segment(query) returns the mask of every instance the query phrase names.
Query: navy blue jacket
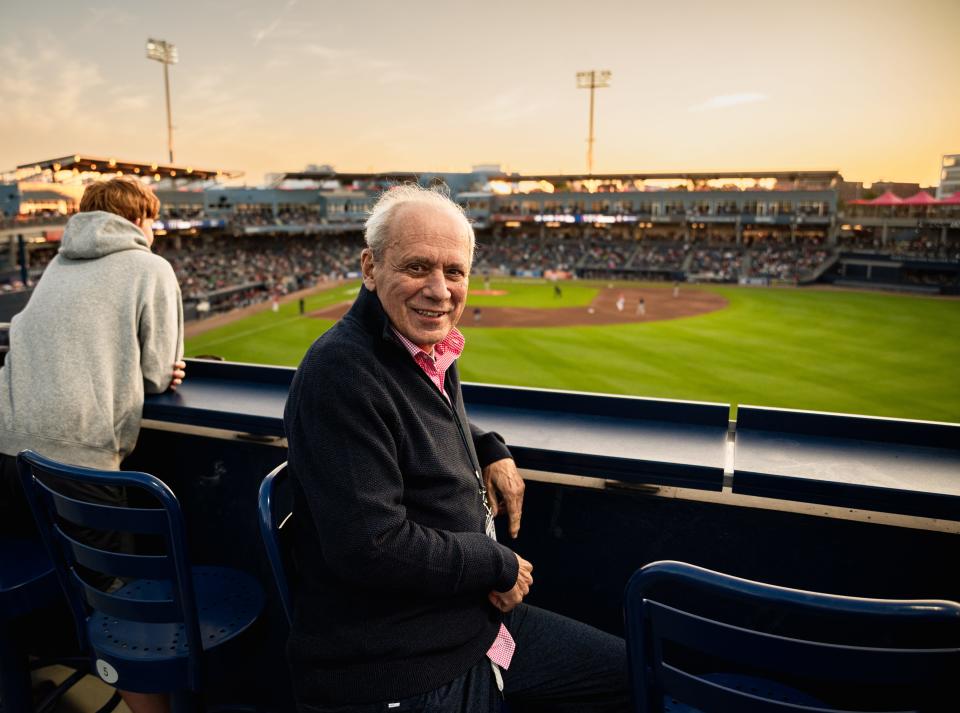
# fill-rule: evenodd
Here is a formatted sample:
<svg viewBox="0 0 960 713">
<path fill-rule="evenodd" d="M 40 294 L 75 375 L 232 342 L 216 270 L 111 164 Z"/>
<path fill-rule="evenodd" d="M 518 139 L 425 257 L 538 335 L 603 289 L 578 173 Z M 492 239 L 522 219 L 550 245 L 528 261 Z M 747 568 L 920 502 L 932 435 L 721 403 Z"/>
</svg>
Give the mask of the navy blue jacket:
<svg viewBox="0 0 960 713">
<path fill-rule="evenodd" d="M 499 436 L 471 428 L 464 411 L 456 365 L 445 374 L 449 403 L 395 337 L 377 296 L 363 288 L 348 314 L 311 346 L 293 379 L 284 417 L 294 495 L 294 553 L 299 573 L 288 653 L 299 703 L 357 703 L 396 700 L 432 690 L 460 676 L 483 657 L 496 636 L 503 615 L 487 601 L 487 592 L 509 590 L 516 582 L 518 567 L 514 553 L 484 534 L 485 515 L 476 473 L 489 463 L 510 455 Z"/>
</svg>

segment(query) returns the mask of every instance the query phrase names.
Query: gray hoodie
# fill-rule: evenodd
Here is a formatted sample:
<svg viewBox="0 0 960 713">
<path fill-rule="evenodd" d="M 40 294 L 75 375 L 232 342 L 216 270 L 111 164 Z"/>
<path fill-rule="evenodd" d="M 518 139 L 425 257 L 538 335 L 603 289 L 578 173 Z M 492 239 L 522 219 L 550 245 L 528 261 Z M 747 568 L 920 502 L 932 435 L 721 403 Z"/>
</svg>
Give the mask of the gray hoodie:
<svg viewBox="0 0 960 713">
<path fill-rule="evenodd" d="M 70 464 L 114 470 L 135 445 L 140 429 L 144 392 L 160 393 L 170 385 L 174 364 L 183 354 L 183 317 L 179 286 L 169 262 L 151 253 L 145 237 L 137 226 L 116 214 L 97 211 L 73 215 L 64 230 L 60 251 L 44 272 L 24 310 L 11 320 L 10 349 L 0 373 L 0 453 L 13 455 L 26 448 Z"/>
</svg>

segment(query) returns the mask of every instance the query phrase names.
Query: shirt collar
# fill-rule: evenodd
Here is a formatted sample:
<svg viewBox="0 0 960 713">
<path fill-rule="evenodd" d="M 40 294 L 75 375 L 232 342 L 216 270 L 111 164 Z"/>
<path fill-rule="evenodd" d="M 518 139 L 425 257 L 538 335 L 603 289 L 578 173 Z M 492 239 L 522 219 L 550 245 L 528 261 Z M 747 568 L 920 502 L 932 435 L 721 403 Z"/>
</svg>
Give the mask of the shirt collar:
<svg viewBox="0 0 960 713">
<path fill-rule="evenodd" d="M 414 359 L 426 357 L 432 361 L 449 353 L 452 360 L 457 358 L 462 354 L 465 344 L 465 336 L 454 326 L 445 338 L 440 342 L 434 345 L 434 353 L 430 354 L 404 336 L 391 324 L 391 328 L 394 334 Z"/>
</svg>

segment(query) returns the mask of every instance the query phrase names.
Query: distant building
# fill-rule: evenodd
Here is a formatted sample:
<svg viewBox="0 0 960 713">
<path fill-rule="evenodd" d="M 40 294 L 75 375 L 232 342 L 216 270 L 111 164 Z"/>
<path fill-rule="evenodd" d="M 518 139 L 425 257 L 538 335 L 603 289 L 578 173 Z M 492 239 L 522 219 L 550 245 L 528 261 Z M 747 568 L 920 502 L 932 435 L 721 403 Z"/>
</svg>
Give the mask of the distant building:
<svg viewBox="0 0 960 713">
<path fill-rule="evenodd" d="M 839 186 L 839 200 L 845 203 L 854 200 L 859 200 L 863 198 L 865 191 L 862 182 L 842 181 Z"/>
<path fill-rule="evenodd" d="M 871 184 L 869 189 L 876 197 L 890 191 L 900 198 L 907 198 L 916 194 L 922 189 L 919 183 L 911 183 L 884 181 L 878 181 Z"/>
<path fill-rule="evenodd" d="M 943 155 L 941 164 L 940 183 L 937 191 L 936 198 L 941 199 L 946 198 L 960 190 L 960 154 Z"/>
</svg>

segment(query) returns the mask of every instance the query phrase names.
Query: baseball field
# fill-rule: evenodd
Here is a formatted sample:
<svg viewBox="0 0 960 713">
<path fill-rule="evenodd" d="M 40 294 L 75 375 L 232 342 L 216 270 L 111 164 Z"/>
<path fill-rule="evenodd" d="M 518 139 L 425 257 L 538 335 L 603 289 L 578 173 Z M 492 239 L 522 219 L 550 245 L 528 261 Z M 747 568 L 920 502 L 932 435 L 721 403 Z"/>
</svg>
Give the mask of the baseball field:
<svg viewBox="0 0 960 713">
<path fill-rule="evenodd" d="M 810 289 L 682 285 L 675 297 L 671 286 L 632 283 L 564 282 L 558 295 L 553 285 L 540 281 L 494 281 L 487 287 L 476 277 L 460 325 L 468 344 L 459 364 L 464 381 L 794 408 L 919 419 L 960 422 L 960 300 L 869 292 Z M 234 361 L 296 366 L 310 343 L 333 324 L 356 294 L 358 282 L 308 295 L 302 317 L 296 299 L 282 304 L 276 313 L 268 308 L 246 316 L 192 324 L 188 330 L 186 356 L 215 355 Z"/>
</svg>

